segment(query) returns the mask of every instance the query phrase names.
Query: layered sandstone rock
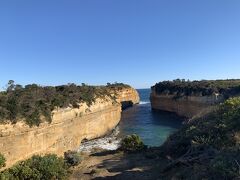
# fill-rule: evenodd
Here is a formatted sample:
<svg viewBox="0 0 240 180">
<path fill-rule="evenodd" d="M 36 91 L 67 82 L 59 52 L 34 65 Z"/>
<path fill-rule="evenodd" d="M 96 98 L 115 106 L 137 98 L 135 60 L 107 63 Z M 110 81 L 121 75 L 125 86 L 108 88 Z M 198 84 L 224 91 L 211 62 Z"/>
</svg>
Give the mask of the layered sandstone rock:
<svg viewBox="0 0 240 180">
<path fill-rule="evenodd" d="M 97 99 L 95 103 L 89 107 L 84 103 L 81 104 L 79 108 L 71 109 L 73 108 L 58 109 L 53 112 L 52 124 L 43 123 L 38 127 L 30 127 L 22 122 L 19 122 L 14 125 L 10 124 L 4 125 L 0 125 L 0 151 L 6 158 L 8 167 L 19 161 L 30 157 L 35 154 L 39 154 L 54 153 L 58 155 L 63 155 L 64 152 L 68 150 L 73 150 L 79 147 L 82 140 L 91 140 L 105 135 L 113 130 L 119 122 L 121 117 L 121 101 L 128 101 L 133 103 L 131 104 L 136 104 L 139 100 L 138 93 L 133 88 L 125 88 L 118 92 L 117 102 L 114 102 L 110 99 Z"/>
<path fill-rule="evenodd" d="M 118 95 L 117 102 L 121 103 L 122 104 L 122 108 L 125 109 L 125 108 L 133 105 L 134 104 L 138 104 L 140 100 L 138 93 L 135 89 L 131 88 L 124 88 L 118 91 Z"/>
<path fill-rule="evenodd" d="M 189 118 L 190 118 L 202 112 L 208 111 L 210 107 L 211 107 L 216 104 L 221 102 L 225 99 L 221 96 L 214 96 L 216 95 L 208 96 L 185 96 L 177 98 L 176 99 L 174 95 L 159 95 L 154 92 L 156 91 L 152 91 L 151 96 L 150 98 L 151 102 L 152 109 L 156 110 L 160 110 L 164 111 L 173 112 L 179 115 L 179 116 L 183 116 Z"/>
</svg>

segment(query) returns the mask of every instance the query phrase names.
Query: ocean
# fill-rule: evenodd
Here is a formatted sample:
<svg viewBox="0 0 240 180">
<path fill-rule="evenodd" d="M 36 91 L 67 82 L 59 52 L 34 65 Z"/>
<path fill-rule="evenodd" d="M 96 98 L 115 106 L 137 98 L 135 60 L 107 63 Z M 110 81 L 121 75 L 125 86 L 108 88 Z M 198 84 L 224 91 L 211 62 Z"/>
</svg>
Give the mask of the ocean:
<svg viewBox="0 0 240 180">
<path fill-rule="evenodd" d="M 169 135 L 181 127 L 182 123 L 182 119 L 174 114 L 170 113 L 162 112 L 154 112 L 151 110 L 151 106 L 149 98 L 151 90 L 149 89 L 138 89 L 139 94 L 140 98 L 140 104 L 134 106 L 129 108 L 122 112 L 122 117 L 119 126 L 120 134 L 123 135 L 136 134 L 140 136 L 146 145 L 151 146 L 158 146 L 162 144 L 166 140 Z"/>
<path fill-rule="evenodd" d="M 91 151 L 91 149 L 98 148 L 113 150 L 117 149 L 120 143 L 121 138 L 127 135 L 135 134 L 139 135 L 145 144 L 152 147 L 162 145 L 167 138 L 168 138 L 170 134 L 174 132 L 181 127 L 182 123 L 182 119 L 174 114 L 170 113 L 162 112 L 155 112 L 151 110 L 151 106 L 149 98 L 151 90 L 149 89 L 137 89 L 140 97 L 140 103 L 123 111 L 120 123 L 116 128 L 111 135 L 98 139 L 87 142 L 81 144 L 79 151 Z"/>
</svg>

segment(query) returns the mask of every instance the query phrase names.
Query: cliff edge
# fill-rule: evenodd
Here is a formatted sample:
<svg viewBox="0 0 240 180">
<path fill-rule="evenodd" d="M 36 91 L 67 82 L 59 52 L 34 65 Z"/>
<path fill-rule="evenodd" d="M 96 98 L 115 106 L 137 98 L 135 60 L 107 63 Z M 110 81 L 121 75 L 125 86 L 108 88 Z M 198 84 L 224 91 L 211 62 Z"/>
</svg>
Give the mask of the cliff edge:
<svg viewBox="0 0 240 180">
<path fill-rule="evenodd" d="M 52 113 L 52 123 L 44 122 L 37 126 L 31 127 L 22 121 L 20 121 L 15 124 L 8 123 L 8 124 L 0 124 L 0 152 L 7 158 L 7 168 L 19 161 L 30 157 L 35 154 L 40 154 L 53 153 L 61 156 L 65 152 L 69 150 L 74 150 L 78 148 L 82 140 L 89 140 L 101 137 L 112 131 L 119 123 L 121 116 L 122 107 L 121 102 L 130 102 L 131 105 L 135 104 L 139 102 L 139 97 L 137 91 L 130 87 L 125 87 L 118 90 L 117 91 L 116 101 L 108 97 L 103 98 L 98 98 L 89 106 L 85 103 L 80 103 L 78 108 L 69 107 L 67 108 L 56 108 Z"/>
<path fill-rule="evenodd" d="M 174 95 L 158 95 L 153 91 L 151 94 L 150 98 L 151 104 L 153 110 L 160 110 L 164 111 L 173 112 L 180 116 L 190 118 L 199 113 L 207 111 L 212 106 L 217 103 L 222 102 L 223 98 L 223 97 L 210 96 L 206 96 L 202 97 L 198 96 L 186 96 L 176 99 Z"/>
<path fill-rule="evenodd" d="M 240 80 L 223 80 L 209 81 L 205 80 L 201 81 L 187 81 L 178 79 L 173 81 L 164 81 L 157 84 L 151 88 L 152 90 L 150 97 L 151 105 L 153 110 L 160 110 L 164 111 L 173 112 L 179 115 L 185 117 L 190 118 L 200 113 L 204 113 L 210 111 L 215 105 L 223 102 L 230 97 L 240 95 Z"/>
</svg>

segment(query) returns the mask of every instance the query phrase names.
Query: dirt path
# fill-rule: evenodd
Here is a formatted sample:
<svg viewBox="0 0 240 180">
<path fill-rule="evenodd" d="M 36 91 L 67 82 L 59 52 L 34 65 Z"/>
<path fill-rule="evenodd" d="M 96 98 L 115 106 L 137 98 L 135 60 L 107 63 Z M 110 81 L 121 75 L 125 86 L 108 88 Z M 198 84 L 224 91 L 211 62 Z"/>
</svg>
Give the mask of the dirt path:
<svg viewBox="0 0 240 180">
<path fill-rule="evenodd" d="M 143 180 L 160 179 L 159 168 L 161 168 L 161 164 L 159 159 L 153 158 L 147 158 L 142 154 L 125 154 L 121 152 L 108 151 L 106 152 L 100 152 L 92 154 L 87 154 L 83 155 L 84 160 L 80 165 L 72 169 L 72 173 L 70 177 L 71 180 L 85 180 L 96 179 L 94 180 L 103 179 L 120 179 L 126 180 L 131 179 L 129 180 L 139 179 Z"/>
</svg>

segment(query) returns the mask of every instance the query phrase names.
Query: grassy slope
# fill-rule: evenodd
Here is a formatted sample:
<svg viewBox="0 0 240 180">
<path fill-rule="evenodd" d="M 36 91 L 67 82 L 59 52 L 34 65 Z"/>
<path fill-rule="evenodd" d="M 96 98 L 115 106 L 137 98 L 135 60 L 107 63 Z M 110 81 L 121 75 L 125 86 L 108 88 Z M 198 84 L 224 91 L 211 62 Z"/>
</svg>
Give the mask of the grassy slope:
<svg viewBox="0 0 240 180">
<path fill-rule="evenodd" d="M 239 147 L 240 141 L 239 137 L 240 133 L 240 98 L 232 98 L 227 100 L 214 111 L 200 118 L 194 120 L 187 124 L 177 132 L 171 136 L 161 148 L 164 156 L 171 160 L 169 163 L 162 171 L 166 176 L 178 176 L 178 178 L 189 179 L 194 177 L 197 179 L 205 178 L 210 179 L 230 179 L 240 177 L 240 149 Z"/>
</svg>

